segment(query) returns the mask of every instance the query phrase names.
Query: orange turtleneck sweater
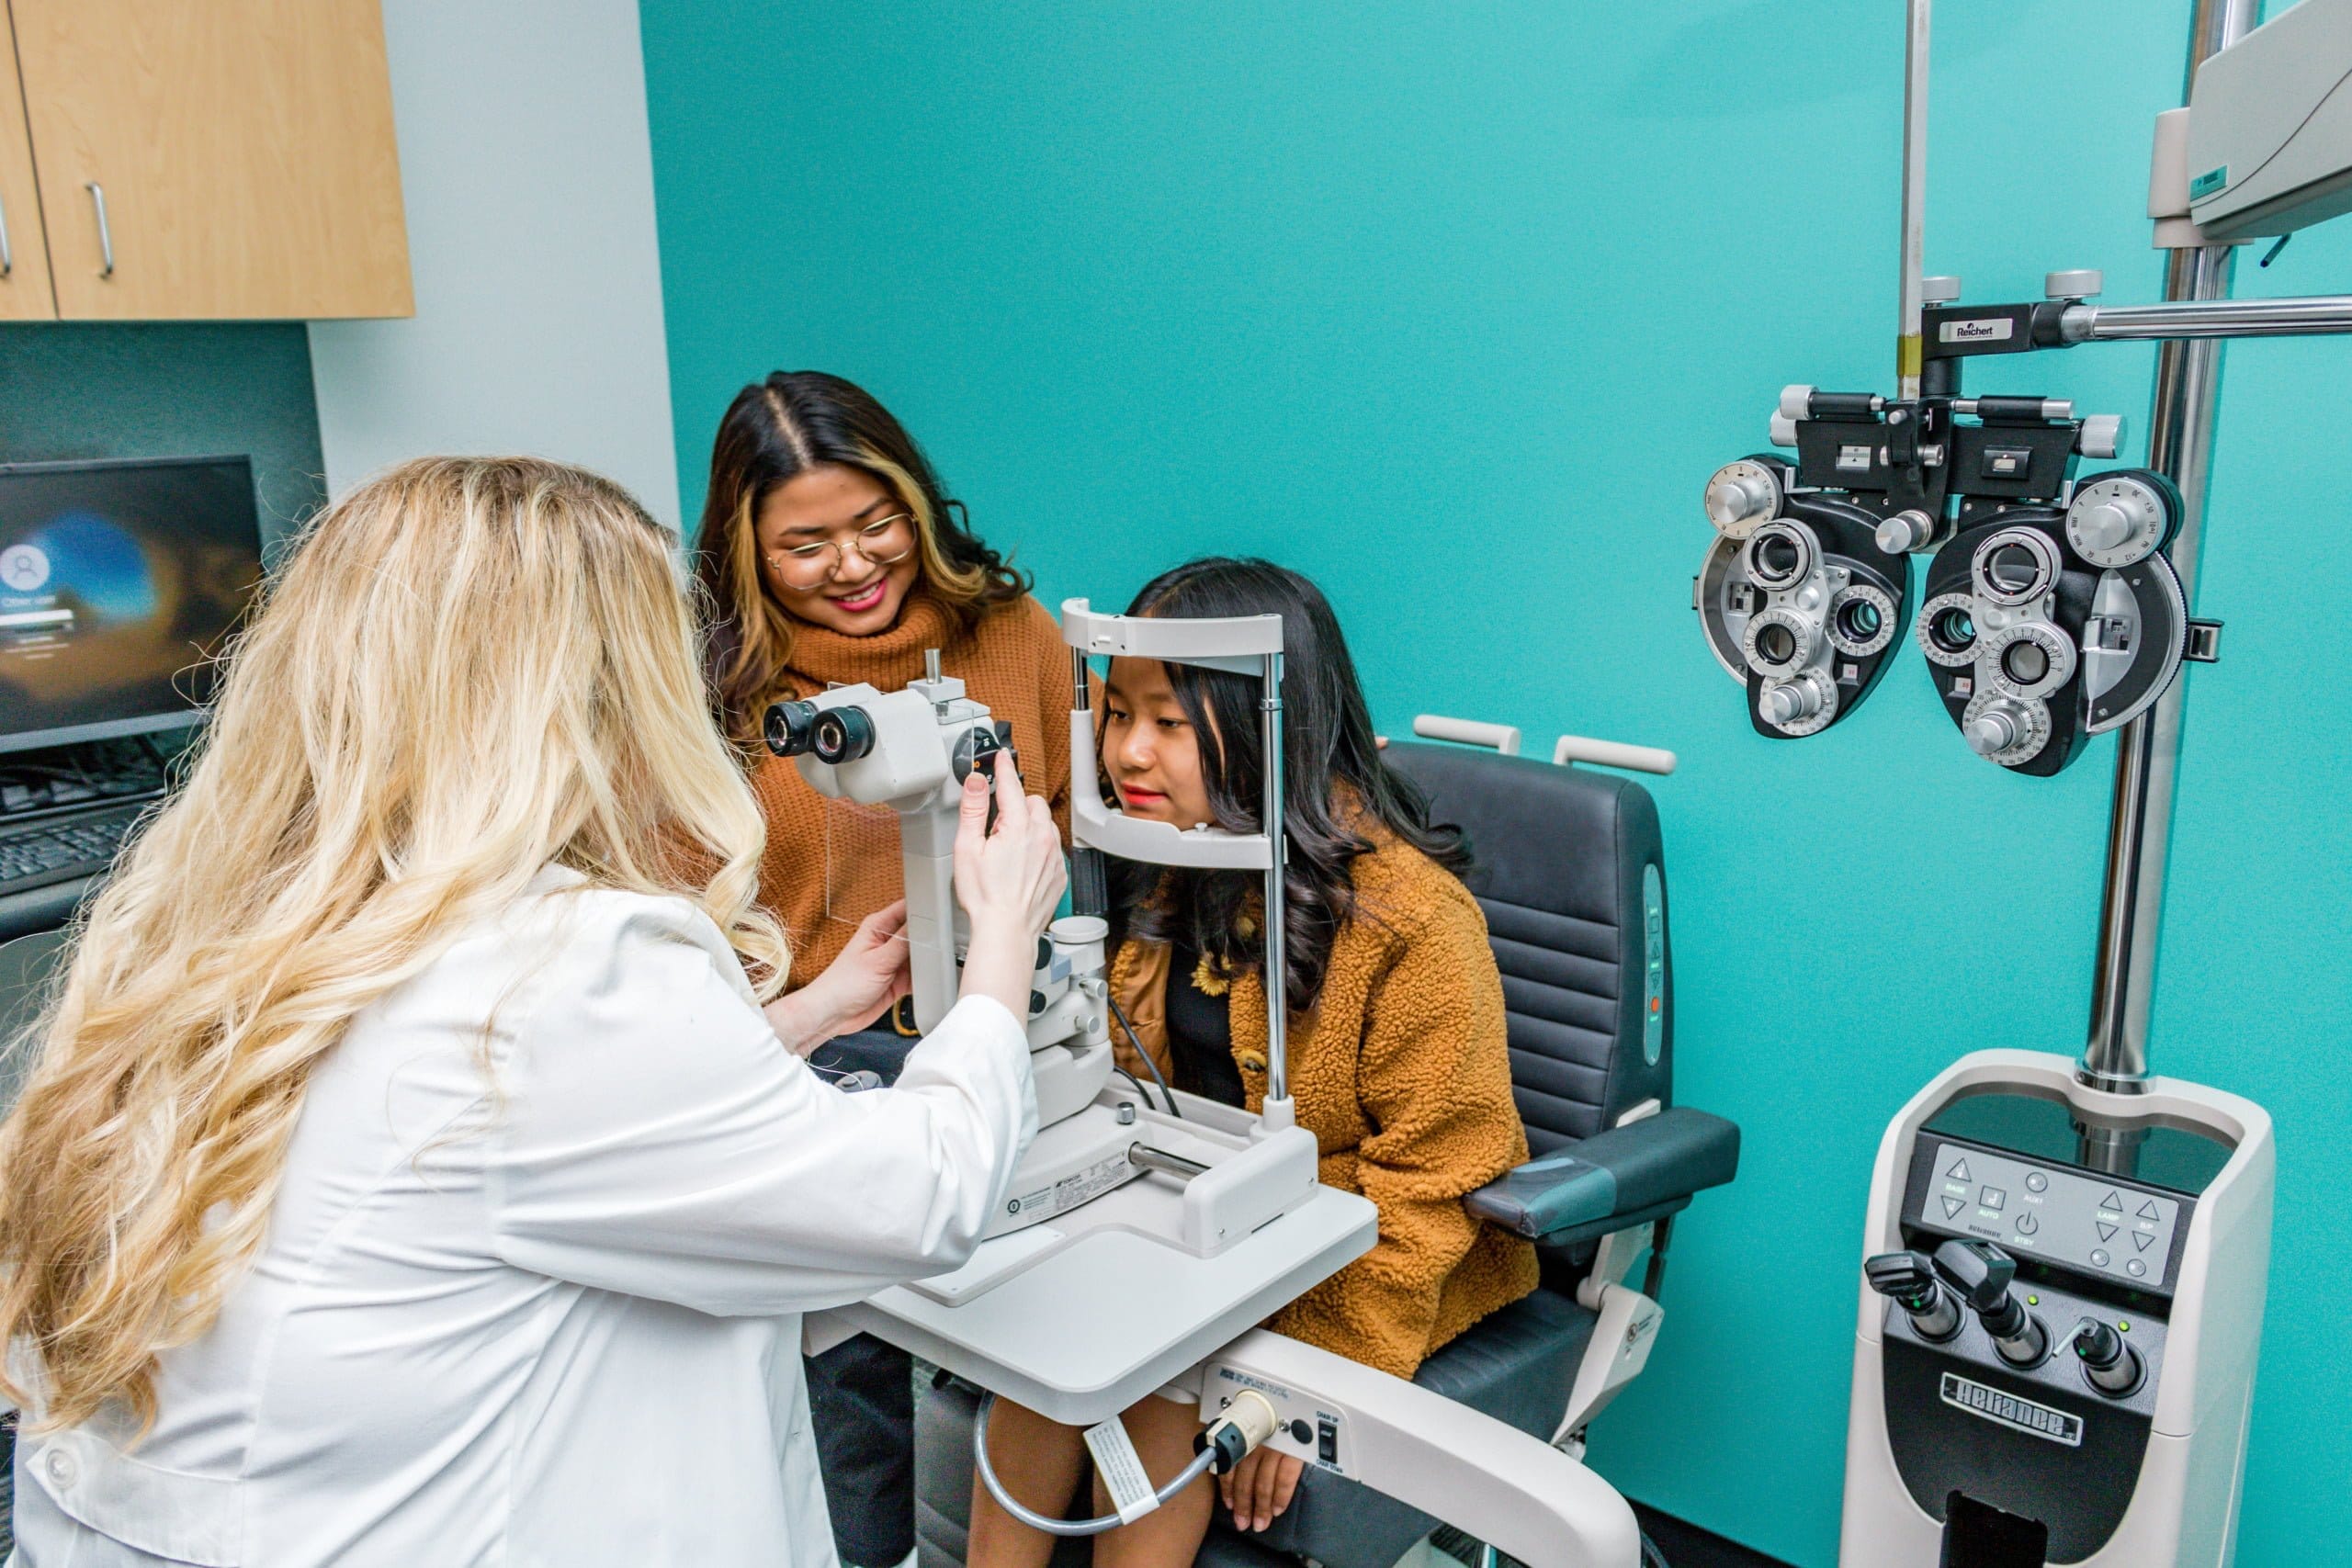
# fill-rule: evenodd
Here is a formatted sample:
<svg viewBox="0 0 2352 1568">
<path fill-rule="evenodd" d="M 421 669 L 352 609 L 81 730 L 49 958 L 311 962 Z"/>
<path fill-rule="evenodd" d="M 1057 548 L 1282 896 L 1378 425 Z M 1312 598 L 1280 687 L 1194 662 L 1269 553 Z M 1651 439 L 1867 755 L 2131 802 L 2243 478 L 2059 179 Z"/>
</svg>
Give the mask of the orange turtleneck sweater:
<svg viewBox="0 0 2352 1568">
<path fill-rule="evenodd" d="M 1027 788 L 1048 796 L 1067 839 L 1069 795 L 1069 718 L 1071 680 L 1069 657 L 1052 615 L 1032 597 L 1000 605 L 968 629 L 951 608 L 917 585 L 891 630 L 869 637 L 851 637 L 804 622 L 796 626 L 788 667 L 780 673 L 775 700 L 812 695 L 830 684 L 868 683 L 884 692 L 897 692 L 922 674 L 926 649 L 940 649 L 944 673 L 964 680 L 968 696 L 1009 724 Z M 761 900 L 783 925 L 792 945 L 791 987 L 805 985 L 838 955 L 858 920 L 899 896 L 902 889 L 895 821 L 889 810 L 828 799 L 808 786 L 793 761 L 761 752 L 750 780 L 767 819 L 768 834 L 761 874 Z"/>
</svg>

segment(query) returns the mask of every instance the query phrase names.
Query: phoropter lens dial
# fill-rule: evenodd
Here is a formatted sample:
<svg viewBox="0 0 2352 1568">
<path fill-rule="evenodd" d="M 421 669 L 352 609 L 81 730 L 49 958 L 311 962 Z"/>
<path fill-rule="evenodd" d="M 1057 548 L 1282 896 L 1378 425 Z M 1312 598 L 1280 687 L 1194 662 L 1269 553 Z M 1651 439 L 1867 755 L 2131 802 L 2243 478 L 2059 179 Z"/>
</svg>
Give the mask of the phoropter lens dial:
<svg viewBox="0 0 2352 1568">
<path fill-rule="evenodd" d="M 1819 623 L 1785 607 L 1774 606 L 1751 617 L 1743 637 L 1743 651 L 1747 664 L 1758 673 L 1771 679 L 1787 680 L 1811 662 L 1819 646 Z"/>
<path fill-rule="evenodd" d="M 2039 599 L 2055 585 L 2062 567 L 2059 547 L 2048 535 L 2027 528 L 2007 528 L 1979 544 L 1972 558 L 1973 580 L 1977 592 L 1989 602 L 2006 607 L 2022 606 Z"/>
<path fill-rule="evenodd" d="M 2057 691 L 2074 675 L 2077 661 L 2075 648 L 2052 624 L 2038 621 L 2023 621 L 2006 626 L 1984 640 L 1981 652 L 1993 667 L 1993 683 L 2003 684 L 2028 698 L 2043 698 Z"/>
<path fill-rule="evenodd" d="M 1755 583 L 1770 592 L 1783 592 L 1795 586 L 1815 571 L 1819 551 L 1809 530 L 1785 520 L 1766 525 L 1752 535 L 1747 546 L 1747 573 Z"/>
<path fill-rule="evenodd" d="M 1878 653 L 1887 646 L 1894 635 L 1897 614 L 1893 597 L 1871 583 L 1855 581 L 1838 591 L 1831 598 L 1826 620 L 1826 634 L 1834 647 L 1851 657 L 1862 658 Z"/>
<path fill-rule="evenodd" d="M 1949 668 L 1971 664 L 1975 657 L 1977 638 L 1973 596 L 1965 592 L 1951 592 L 1937 595 L 1921 607 L 1914 631 L 1923 651 L 1930 660 Z"/>
</svg>

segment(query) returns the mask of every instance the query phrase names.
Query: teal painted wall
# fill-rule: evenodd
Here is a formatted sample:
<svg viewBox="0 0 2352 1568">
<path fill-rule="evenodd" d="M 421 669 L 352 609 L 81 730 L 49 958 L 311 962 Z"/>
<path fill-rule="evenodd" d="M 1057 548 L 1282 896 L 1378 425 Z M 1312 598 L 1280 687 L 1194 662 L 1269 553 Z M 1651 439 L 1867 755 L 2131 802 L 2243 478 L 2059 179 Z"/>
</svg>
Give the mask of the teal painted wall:
<svg viewBox="0 0 2352 1568">
<path fill-rule="evenodd" d="M 1593 1463 L 1629 1494 L 1802 1565 L 1833 1561 L 1864 1185 L 1883 1123 L 1953 1055 L 1995 1043 L 2074 1052 L 2085 1030 L 2111 741 L 2053 782 L 2009 777 L 1967 755 L 1917 668 L 1898 669 L 1856 720 L 1803 745 L 1755 737 L 1688 609 L 1689 582 L 1710 536 L 1696 499 L 1713 467 L 1763 445 L 1766 412 L 1782 382 L 1885 389 L 1893 334 L 1902 17 L 1893 3 L 1692 0 L 1675 6 L 922 3 L 884 8 L 737 7 L 644 0 L 642 10 L 678 439 L 691 518 L 716 420 L 738 385 L 774 367 L 822 367 L 867 383 L 923 438 L 982 530 L 1039 575 L 1042 594 L 1120 604 L 1149 572 L 1193 552 L 1259 550 L 1313 572 L 1340 604 L 1386 729 L 1427 709 L 1519 723 L 1540 748 L 1563 729 L 1675 748 L 1683 769 L 1655 785 L 1671 846 L 1682 1100 L 1738 1118 L 1748 1138 L 1741 1180 L 1697 1206 L 1679 1233 L 1663 1345 L 1645 1378 L 1599 1425 Z M 2256 1098 L 2279 1119 L 2281 1204 L 2241 1562 L 2352 1562 L 2352 1390 L 2340 1306 L 2352 1281 L 2352 1142 L 2343 1077 L 2352 703 L 2308 659 L 2340 648 L 2343 609 L 2315 548 L 2352 525 L 2339 456 L 2352 344 L 2311 341 L 2232 347 L 2201 610 L 2230 621 L 2226 662 L 2196 671 L 2155 1040 L 2158 1067 Z M 2142 215 L 2151 116 L 2179 100 L 2187 0 L 1979 0 L 1939 8 L 1928 268 L 1965 276 L 1975 299 L 2036 297 L 2046 268 L 2099 266 L 2117 302 L 2155 297 L 2162 274 Z M 2104 345 L 1981 372 L 1977 389 L 2064 395 L 2145 427 L 2152 349 Z M 2352 223 L 2301 237 L 2267 274 L 2242 262 L 2242 293 L 2352 288 Z"/>
<path fill-rule="evenodd" d="M 264 539 L 274 544 L 326 501 L 320 433 L 306 329 L 301 323 L 49 323 L 0 325 L 0 462 L 247 453 L 253 459 Z"/>
</svg>

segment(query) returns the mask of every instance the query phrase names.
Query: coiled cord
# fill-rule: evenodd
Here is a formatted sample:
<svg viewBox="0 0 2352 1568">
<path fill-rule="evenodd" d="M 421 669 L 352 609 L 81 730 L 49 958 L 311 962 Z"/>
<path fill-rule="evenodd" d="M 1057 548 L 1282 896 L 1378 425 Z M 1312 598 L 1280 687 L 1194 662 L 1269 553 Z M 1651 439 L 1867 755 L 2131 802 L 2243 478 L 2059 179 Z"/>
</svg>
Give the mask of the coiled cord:
<svg viewBox="0 0 2352 1568">
<path fill-rule="evenodd" d="M 1079 1521 L 1054 1519 L 1028 1508 L 1011 1496 L 993 1471 L 988 1450 L 989 1421 L 997 1395 L 983 1390 L 974 1420 L 973 1450 L 975 1469 L 991 1496 L 1015 1519 L 1030 1528 L 1058 1537 L 1087 1537 L 1105 1533 L 1125 1522 L 1116 1513 Z M 1164 1506 L 1211 1468 L 1218 1453 L 1214 1447 L 1204 1447 L 1180 1473 L 1154 1493 L 1158 1503 Z"/>
</svg>

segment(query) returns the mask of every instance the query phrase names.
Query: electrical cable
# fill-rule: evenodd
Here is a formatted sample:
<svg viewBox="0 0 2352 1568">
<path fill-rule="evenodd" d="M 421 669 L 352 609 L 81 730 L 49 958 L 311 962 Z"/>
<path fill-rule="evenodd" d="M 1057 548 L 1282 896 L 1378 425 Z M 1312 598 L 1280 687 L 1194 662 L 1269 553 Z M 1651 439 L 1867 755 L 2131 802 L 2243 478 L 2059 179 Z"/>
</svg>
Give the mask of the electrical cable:
<svg viewBox="0 0 2352 1568">
<path fill-rule="evenodd" d="M 987 1438 L 995 1393 L 983 1390 L 974 1421 L 973 1451 L 975 1471 L 992 1497 L 1015 1519 L 1031 1528 L 1057 1537 L 1081 1537 L 1103 1534 L 1125 1522 L 1116 1513 L 1079 1521 L 1053 1519 L 1028 1508 L 1011 1497 L 994 1472 L 989 1455 Z M 1218 1452 L 1211 1446 L 1201 1449 L 1183 1471 L 1153 1494 L 1159 1505 L 1171 1501 L 1201 1475 L 1208 1472 Z"/>
<path fill-rule="evenodd" d="M 1183 1118 L 1166 1078 L 1149 1052 L 1145 1049 L 1134 1027 L 1106 987 L 1104 996 L 1111 1011 L 1125 1032 L 1131 1044 L 1160 1089 L 1170 1114 L 1180 1120 Z"/>
<path fill-rule="evenodd" d="M 1152 1108 L 1153 1104 L 1151 1095 L 1136 1078 L 1125 1069 L 1114 1066 L 1112 1070 L 1114 1075 L 1125 1080 L 1136 1091 L 1140 1100 L 1147 1109 Z"/>
</svg>

